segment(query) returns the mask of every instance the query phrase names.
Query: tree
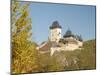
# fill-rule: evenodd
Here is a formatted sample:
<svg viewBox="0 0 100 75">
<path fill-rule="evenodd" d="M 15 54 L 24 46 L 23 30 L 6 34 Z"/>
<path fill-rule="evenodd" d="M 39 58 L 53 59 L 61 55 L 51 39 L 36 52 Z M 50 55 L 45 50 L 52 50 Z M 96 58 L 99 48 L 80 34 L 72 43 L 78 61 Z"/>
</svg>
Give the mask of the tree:
<svg viewBox="0 0 100 75">
<path fill-rule="evenodd" d="M 32 27 L 31 25 L 32 23 L 31 24 L 31 19 L 29 17 L 29 11 L 28 6 L 29 8 L 29 3 L 25 3 L 24 1 L 24 3 L 15 1 L 12 1 L 12 13 L 11 11 L 12 15 L 12 24 L 11 22 L 12 30 L 12 41 L 11 39 L 12 47 L 12 73 L 25 73 L 29 72 L 36 71 L 37 67 L 36 62 L 37 59 L 36 58 L 37 51 L 36 50 L 36 45 L 34 41 L 33 43 L 33 41 L 29 39 L 31 37 L 32 33 L 30 32 Z"/>
</svg>

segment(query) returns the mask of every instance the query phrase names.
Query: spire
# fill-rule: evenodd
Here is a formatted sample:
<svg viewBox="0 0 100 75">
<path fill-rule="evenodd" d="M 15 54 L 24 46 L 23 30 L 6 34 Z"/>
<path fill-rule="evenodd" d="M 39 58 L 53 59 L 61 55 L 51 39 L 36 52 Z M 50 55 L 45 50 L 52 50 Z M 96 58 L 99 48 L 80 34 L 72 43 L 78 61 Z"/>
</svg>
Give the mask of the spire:
<svg viewBox="0 0 100 75">
<path fill-rule="evenodd" d="M 58 28 L 62 28 L 59 24 L 59 22 L 58 21 L 54 21 L 52 24 L 52 26 L 50 26 L 50 29 Z"/>
<path fill-rule="evenodd" d="M 68 27 L 68 29 L 63 37 L 66 38 L 67 37 L 74 36 L 72 33 L 72 32 Z"/>
</svg>

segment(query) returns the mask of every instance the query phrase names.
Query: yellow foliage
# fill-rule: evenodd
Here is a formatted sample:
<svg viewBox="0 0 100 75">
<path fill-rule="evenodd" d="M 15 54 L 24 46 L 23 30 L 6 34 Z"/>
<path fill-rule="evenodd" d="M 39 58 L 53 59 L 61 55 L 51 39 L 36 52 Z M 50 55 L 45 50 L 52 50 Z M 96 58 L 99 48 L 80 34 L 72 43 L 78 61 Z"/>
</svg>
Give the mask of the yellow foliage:
<svg viewBox="0 0 100 75">
<path fill-rule="evenodd" d="M 34 42 L 28 40 L 29 37 L 31 37 L 31 35 L 28 35 L 30 30 L 32 26 L 31 25 L 31 21 L 29 17 L 28 19 L 29 12 L 27 10 L 29 4 L 25 4 L 21 7 L 20 8 L 17 6 L 20 6 L 21 2 L 19 2 L 13 1 L 12 4 L 12 25 L 13 25 L 15 26 L 12 26 L 12 30 L 13 28 L 13 27 L 17 30 L 14 30 L 17 32 L 12 32 L 12 41 L 11 39 L 12 47 L 12 62 L 11 64 L 12 68 L 12 72 L 13 74 L 18 73 L 26 73 L 30 72 L 37 71 L 38 66 L 37 64 L 37 60 L 36 56 L 37 56 L 36 46 Z M 19 11 L 19 15 L 21 15 L 20 17 L 16 16 L 16 15 Z M 21 9 L 25 11 L 22 12 Z M 19 8 L 20 10 L 20 11 L 18 10 Z M 13 19 L 14 17 L 14 21 Z"/>
</svg>

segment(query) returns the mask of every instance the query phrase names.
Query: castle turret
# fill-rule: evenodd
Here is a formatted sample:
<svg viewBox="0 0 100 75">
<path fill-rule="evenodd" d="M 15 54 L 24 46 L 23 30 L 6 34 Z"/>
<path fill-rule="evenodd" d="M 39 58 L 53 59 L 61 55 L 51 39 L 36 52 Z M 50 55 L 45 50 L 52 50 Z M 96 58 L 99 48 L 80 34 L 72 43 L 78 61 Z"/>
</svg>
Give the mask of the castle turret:
<svg viewBox="0 0 100 75">
<path fill-rule="evenodd" d="M 59 41 L 61 38 L 61 28 L 63 28 L 59 25 L 58 21 L 54 21 L 52 24 L 52 26 L 50 26 L 50 41 L 59 42 Z"/>
<path fill-rule="evenodd" d="M 74 37 L 74 36 L 71 30 L 69 29 L 68 29 L 63 37 L 66 38 L 70 37 Z"/>
</svg>

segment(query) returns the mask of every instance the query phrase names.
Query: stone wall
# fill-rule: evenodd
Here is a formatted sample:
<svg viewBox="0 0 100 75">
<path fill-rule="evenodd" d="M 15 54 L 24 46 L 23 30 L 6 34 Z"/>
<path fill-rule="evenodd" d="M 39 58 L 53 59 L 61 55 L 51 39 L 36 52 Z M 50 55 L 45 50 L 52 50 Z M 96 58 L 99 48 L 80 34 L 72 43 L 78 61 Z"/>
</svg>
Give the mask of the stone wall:
<svg viewBox="0 0 100 75">
<path fill-rule="evenodd" d="M 79 41 L 78 42 L 77 40 L 78 44 L 71 43 L 65 44 L 60 44 L 61 47 L 51 47 L 51 55 L 50 53 L 51 57 L 53 55 L 55 51 L 73 51 L 77 49 L 81 49 L 79 47 L 83 45 L 83 43 Z"/>
</svg>

